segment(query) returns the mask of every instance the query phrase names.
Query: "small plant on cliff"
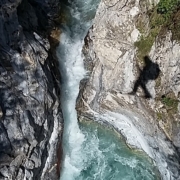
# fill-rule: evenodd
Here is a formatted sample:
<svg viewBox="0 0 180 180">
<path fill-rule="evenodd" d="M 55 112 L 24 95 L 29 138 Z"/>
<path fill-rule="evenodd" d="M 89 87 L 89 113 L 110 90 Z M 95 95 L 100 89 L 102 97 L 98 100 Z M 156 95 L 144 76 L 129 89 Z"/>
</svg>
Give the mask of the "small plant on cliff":
<svg viewBox="0 0 180 180">
<path fill-rule="evenodd" d="M 162 96 L 161 102 L 168 108 L 178 109 L 177 108 L 178 104 L 178 100 L 168 97 L 164 96 Z"/>
<path fill-rule="evenodd" d="M 165 19 L 169 19 L 172 15 L 173 13 L 178 7 L 180 3 L 180 0 L 160 0 L 159 4 L 158 2 L 157 11 L 158 13 L 162 14 Z"/>
</svg>

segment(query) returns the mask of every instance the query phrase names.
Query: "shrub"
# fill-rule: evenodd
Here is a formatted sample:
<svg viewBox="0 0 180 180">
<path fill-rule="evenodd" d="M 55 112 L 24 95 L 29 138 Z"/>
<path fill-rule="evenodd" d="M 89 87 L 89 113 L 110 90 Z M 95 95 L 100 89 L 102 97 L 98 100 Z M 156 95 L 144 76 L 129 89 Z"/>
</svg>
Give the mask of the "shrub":
<svg viewBox="0 0 180 180">
<path fill-rule="evenodd" d="M 158 13 L 163 15 L 165 19 L 169 19 L 174 11 L 178 8 L 180 0 L 160 0 L 159 4 L 158 2 L 157 11 Z"/>
<path fill-rule="evenodd" d="M 178 104 L 178 100 L 176 99 L 174 99 L 169 97 L 163 96 L 161 101 L 165 106 L 169 108 L 173 108 L 177 109 Z"/>
</svg>

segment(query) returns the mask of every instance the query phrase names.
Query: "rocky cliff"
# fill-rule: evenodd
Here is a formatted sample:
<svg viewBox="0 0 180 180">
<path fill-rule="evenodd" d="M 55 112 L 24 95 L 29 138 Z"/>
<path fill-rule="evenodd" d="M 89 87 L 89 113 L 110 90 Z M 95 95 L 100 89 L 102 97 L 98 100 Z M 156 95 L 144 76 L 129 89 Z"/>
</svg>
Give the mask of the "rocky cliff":
<svg viewBox="0 0 180 180">
<path fill-rule="evenodd" d="M 133 131 L 122 129 L 126 125 L 130 127 L 135 126 L 145 139 L 149 148 L 145 147 L 144 150 L 153 158 L 161 173 L 163 179 L 173 179 L 177 180 L 180 176 L 180 164 L 179 159 L 180 145 L 180 133 L 179 122 L 180 110 L 179 95 L 180 87 L 179 82 L 180 72 L 179 65 L 180 61 L 179 42 L 179 6 L 172 0 L 175 5 L 175 9 L 169 9 L 169 4 L 164 4 L 156 0 L 102 0 L 92 27 L 86 37 L 83 51 L 85 56 L 85 64 L 89 77 L 82 82 L 81 91 L 78 101 L 78 109 L 80 114 L 91 119 L 106 117 L 117 130 L 126 137 L 128 143 L 143 149 Z M 60 88 L 58 66 L 54 50 L 58 43 L 60 31 L 56 28 L 59 22 L 64 20 L 63 16 L 59 17 L 60 6 L 58 0 L 1 0 L 0 5 L 0 109 L 0 179 L 58 179 L 60 166 L 61 152 L 61 131 L 62 119 L 59 100 Z M 122 114 L 130 118 L 131 122 L 124 122 L 116 114 Z M 134 143 L 127 137 L 134 135 Z M 119 128 L 116 127 L 119 122 Z"/>
<path fill-rule="evenodd" d="M 61 123 L 62 121 L 59 100 L 59 74 L 57 68 L 57 64 L 53 49 L 58 43 L 57 38 L 59 32 L 55 30 L 56 24 L 56 20 L 58 16 L 60 8 L 58 0 L 40 1 L 42 0 L 1 0 L 0 3 L 0 179 L 16 180 L 27 179 L 58 179 L 60 166 L 59 162 L 60 158 Z"/>
<path fill-rule="evenodd" d="M 89 79 L 83 82 L 79 104 L 79 112 L 85 116 L 93 119 L 95 114 L 102 115 L 109 112 L 125 114 L 131 118 L 133 125 L 135 125 L 143 135 L 150 146 L 155 156 L 154 159 L 159 165 L 158 158 L 162 157 L 165 163 L 164 167 L 169 170 L 169 176 L 164 170 L 160 170 L 162 175 L 163 179 L 178 179 L 180 176 L 180 159 L 179 155 L 180 149 L 180 137 L 179 118 L 180 114 L 179 91 L 180 93 L 179 78 L 180 49 L 178 29 L 179 5 L 175 5 L 173 10 L 162 12 L 162 6 L 166 9 L 166 5 L 159 4 L 163 1 L 135 0 L 102 0 L 95 18 L 94 24 L 85 40 L 84 52 L 85 58 L 85 65 L 89 75 Z M 118 125 L 118 118 L 116 122 Z"/>
</svg>

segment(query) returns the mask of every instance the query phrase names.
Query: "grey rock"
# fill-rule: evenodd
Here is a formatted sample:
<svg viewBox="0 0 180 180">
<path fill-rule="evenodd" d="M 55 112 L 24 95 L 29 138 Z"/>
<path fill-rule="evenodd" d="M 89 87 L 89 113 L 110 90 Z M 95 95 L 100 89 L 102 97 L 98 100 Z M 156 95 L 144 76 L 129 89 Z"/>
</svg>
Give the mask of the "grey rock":
<svg viewBox="0 0 180 180">
<path fill-rule="evenodd" d="M 134 44 L 140 38 L 141 34 L 136 26 L 139 16 L 146 23 L 144 28 L 147 36 L 149 32 L 149 17 L 147 12 L 153 7 L 153 3 L 156 4 L 160 1 L 154 1 L 150 0 L 144 1 L 125 1 L 107 0 L 100 3 L 93 25 L 86 38 L 84 50 L 86 70 L 90 71 L 89 79 L 82 83 L 82 88 L 78 103 L 79 112 L 91 119 L 95 119 L 95 117 L 102 117 L 108 114 L 111 118 L 112 113 L 127 114 L 136 128 L 141 132 L 152 150 L 156 162 L 159 167 L 163 179 L 168 180 L 172 179 L 177 180 L 180 176 L 180 167 L 179 146 L 180 142 L 179 133 L 179 121 L 180 117 L 179 108 L 171 115 L 168 114 L 168 110 L 161 100 L 161 95 L 172 92 L 174 98 L 179 105 L 179 60 L 180 58 L 179 43 L 172 40 L 171 32 L 167 32 L 165 38 L 161 41 L 157 38 L 154 42 L 149 55 L 153 63 L 157 63 L 161 71 L 159 76 L 160 84 L 155 80 L 149 80 L 146 86 L 152 97 L 150 100 L 143 97 L 142 89 L 139 87 L 136 93 L 132 93 L 134 85 L 138 77 L 141 67 L 141 63 L 136 61 L 137 50 Z M 159 111 L 163 118 L 159 121 Z M 115 121 L 122 121 L 121 118 Z M 139 118 L 133 118 L 134 116 Z M 125 131 L 123 135 L 126 135 Z"/>
<path fill-rule="evenodd" d="M 61 137 L 62 118 L 59 101 L 59 77 L 58 70 L 51 71 L 52 67 L 58 68 L 56 60 L 53 55 L 53 51 L 49 39 L 50 32 L 56 25 L 55 19 L 59 12 L 60 6 L 58 0 L 49 1 L 37 0 L 2 0 L 0 3 L 0 179 L 16 180 L 27 179 L 46 179 L 47 176 L 50 179 L 58 179 L 59 171 L 57 163 L 60 162 L 57 152 L 60 147 Z M 53 172 L 51 167 L 55 167 Z"/>
</svg>

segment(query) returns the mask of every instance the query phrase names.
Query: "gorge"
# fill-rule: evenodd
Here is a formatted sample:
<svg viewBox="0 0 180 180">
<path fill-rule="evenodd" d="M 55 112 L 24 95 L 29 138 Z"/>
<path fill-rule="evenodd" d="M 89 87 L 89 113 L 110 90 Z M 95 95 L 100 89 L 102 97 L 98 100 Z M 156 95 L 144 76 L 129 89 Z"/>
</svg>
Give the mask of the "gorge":
<svg viewBox="0 0 180 180">
<path fill-rule="evenodd" d="M 84 134 L 80 131 L 77 120 L 77 114 L 75 109 L 76 101 L 79 91 L 79 84 L 85 75 L 82 53 L 83 41 L 92 23 L 99 1 L 89 1 L 74 0 L 67 3 L 62 4 L 62 8 L 64 9 L 63 13 L 68 14 L 68 19 L 65 19 L 65 23 L 61 29 L 60 39 L 60 43 L 57 49 L 57 56 L 59 60 L 59 64 L 61 75 L 61 104 L 64 122 L 63 139 L 63 162 L 60 180 L 87 179 L 119 179 L 120 176 L 123 179 L 129 179 L 133 178 L 138 179 L 158 179 L 158 174 L 156 174 L 148 161 L 147 162 L 136 155 L 133 160 L 133 155 L 125 158 L 120 154 L 124 145 L 119 147 L 111 148 L 111 146 L 116 146 L 115 142 L 110 145 L 111 140 L 115 140 L 112 137 L 106 145 L 106 143 L 108 136 L 104 139 L 95 133 L 98 133 L 96 128 L 94 128 L 95 134 L 91 136 L 92 132 L 87 133 L 87 129 Z M 103 144 L 106 147 L 107 155 L 102 149 Z M 128 152 L 128 147 L 124 152 L 124 156 L 127 156 Z M 132 165 L 134 160 L 138 162 Z M 97 152 L 98 154 L 96 158 L 94 156 Z M 120 151 L 117 155 L 115 151 Z M 101 154 L 106 154 L 105 157 Z M 129 170 L 132 173 L 128 173 Z"/>
<path fill-rule="evenodd" d="M 0 179 L 36 179 L 79 180 L 120 179 L 151 180 L 155 179 L 172 180 L 179 180 L 180 176 L 180 132 L 179 123 L 180 111 L 179 94 L 180 90 L 179 81 L 180 70 L 179 65 L 180 60 L 178 27 L 179 13 L 178 4 L 173 0 L 173 5 L 178 7 L 170 11 L 168 15 L 162 13 L 162 9 L 167 7 L 163 0 L 124 0 L 120 1 L 116 0 L 61 0 L 12 0 L 2 0 L 0 6 L 0 111 Z M 145 86 L 151 98 L 145 98 L 142 87 L 138 88 L 132 93 L 140 73 L 145 66 L 143 60 L 146 56 L 152 64 L 157 64 L 160 70 L 159 76 L 155 79 L 149 78 L 146 83 L 141 82 L 141 86 Z M 174 21 L 168 21 L 168 16 Z"/>
</svg>

